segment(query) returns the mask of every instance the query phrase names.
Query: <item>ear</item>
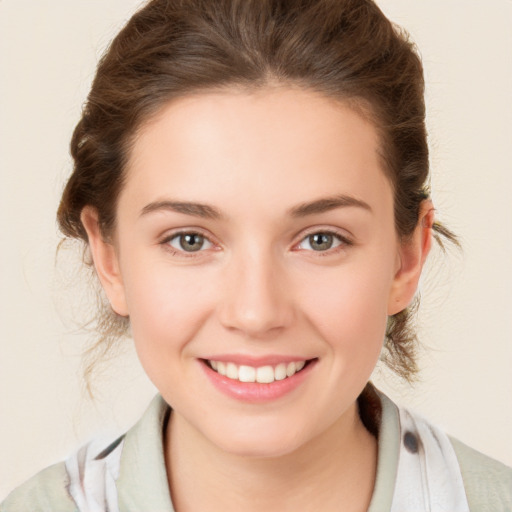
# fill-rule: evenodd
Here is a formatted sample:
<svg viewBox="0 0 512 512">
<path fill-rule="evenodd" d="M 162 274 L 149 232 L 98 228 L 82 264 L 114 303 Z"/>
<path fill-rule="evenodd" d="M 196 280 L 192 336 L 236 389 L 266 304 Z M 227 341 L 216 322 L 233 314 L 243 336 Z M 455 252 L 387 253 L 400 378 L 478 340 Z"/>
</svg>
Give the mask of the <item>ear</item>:
<svg viewBox="0 0 512 512">
<path fill-rule="evenodd" d="M 431 200 L 424 200 L 421 205 L 419 217 L 417 225 L 411 236 L 402 242 L 399 247 L 397 268 L 389 298 L 388 305 L 388 315 L 393 315 L 405 309 L 412 301 L 416 292 L 418 284 L 424 264 L 431 248 L 432 240 L 432 228 L 434 221 L 434 208 Z"/>
<path fill-rule="evenodd" d="M 114 244 L 104 240 L 100 228 L 97 211 L 93 207 L 87 206 L 82 209 L 81 216 L 81 221 L 87 233 L 89 245 L 96 272 L 109 301 L 114 312 L 121 316 L 128 316 L 124 287 L 122 279 L 118 257 Z"/>
</svg>

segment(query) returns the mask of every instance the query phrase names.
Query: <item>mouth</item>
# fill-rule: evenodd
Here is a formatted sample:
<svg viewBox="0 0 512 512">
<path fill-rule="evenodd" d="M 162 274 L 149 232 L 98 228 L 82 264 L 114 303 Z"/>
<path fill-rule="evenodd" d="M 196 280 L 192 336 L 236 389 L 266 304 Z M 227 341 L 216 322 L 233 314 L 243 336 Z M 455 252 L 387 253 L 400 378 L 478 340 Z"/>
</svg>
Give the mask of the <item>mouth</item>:
<svg viewBox="0 0 512 512">
<path fill-rule="evenodd" d="M 213 358 L 199 360 L 206 376 L 216 389 L 225 395 L 235 400 L 253 404 L 260 403 L 268 403 L 285 397 L 301 387 L 308 381 L 318 362 L 318 358 L 306 360 L 292 358 L 288 359 L 278 356 L 271 356 L 260 359 L 235 355 L 229 356 L 225 355 L 221 360 Z"/>
<path fill-rule="evenodd" d="M 231 380 L 243 383 L 251 383 L 270 384 L 276 381 L 284 381 L 303 371 L 307 367 L 317 359 L 314 359 L 293 361 L 280 363 L 275 365 L 252 366 L 244 365 L 240 365 L 233 362 L 210 360 L 203 359 L 202 361 L 212 370 L 218 374 Z"/>
</svg>

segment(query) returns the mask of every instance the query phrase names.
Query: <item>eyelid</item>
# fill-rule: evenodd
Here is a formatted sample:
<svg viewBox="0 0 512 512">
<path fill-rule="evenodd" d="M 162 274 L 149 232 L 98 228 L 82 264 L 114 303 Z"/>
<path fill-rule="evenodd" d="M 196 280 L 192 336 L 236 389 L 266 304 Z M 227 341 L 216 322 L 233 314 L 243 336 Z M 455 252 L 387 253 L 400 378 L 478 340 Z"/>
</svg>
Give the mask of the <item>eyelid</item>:
<svg viewBox="0 0 512 512">
<path fill-rule="evenodd" d="M 206 234 L 201 228 L 193 227 L 188 228 L 178 228 L 165 233 L 159 240 L 158 244 L 173 255 L 186 258 L 190 258 L 203 256 L 208 250 L 216 250 L 220 248 L 219 245 L 210 234 Z M 170 241 L 182 235 L 188 235 L 199 235 L 209 242 L 213 246 L 206 249 L 200 249 L 202 250 L 188 252 L 174 247 L 169 244 Z"/>
<path fill-rule="evenodd" d="M 160 239 L 158 244 L 162 246 L 173 255 L 186 258 L 191 258 L 204 256 L 204 253 L 213 250 L 220 250 L 221 246 L 214 238 L 211 234 L 207 234 L 202 228 L 194 227 L 186 227 L 184 228 L 178 228 L 165 233 Z M 328 255 L 332 254 L 351 246 L 355 245 L 353 238 L 346 231 L 331 227 L 314 226 L 302 232 L 300 238 L 293 246 L 292 250 L 301 250 L 313 253 L 317 256 Z M 212 247 L 202 250 L 189 252 L 175 248 L 168 243 L 173 239 L 184 234 L 195 234 L 199 235 L 212 244 Z M 338 246 L 322 251 L 317 251 L 305 249 L 299 249 L 298 246 L 311 235 L 320 233 L 330 235 L 337 238 L 340 242 Z"/>
<path fill-rule="evenodd" d="M 346 234 L 346 232 L 335 228 L 329 227 L 316 226 L 306 230 L 306 232 L 302 233 L 300 240 L 293 246 L 299 250 L 303 250 L 309 252 L 314 252 L 317 256 L 331 254 L 350 246 L 353 246 L 355 243 L 351 236 Z M 340 241 L 340 244 L 335 247 L 322 251 L 317 251 L 305 249 L 298 249 L 298 246 L 306 240 L 310 236 L 316 234 L 323 234 L 332 235 Z"/>
</svg>

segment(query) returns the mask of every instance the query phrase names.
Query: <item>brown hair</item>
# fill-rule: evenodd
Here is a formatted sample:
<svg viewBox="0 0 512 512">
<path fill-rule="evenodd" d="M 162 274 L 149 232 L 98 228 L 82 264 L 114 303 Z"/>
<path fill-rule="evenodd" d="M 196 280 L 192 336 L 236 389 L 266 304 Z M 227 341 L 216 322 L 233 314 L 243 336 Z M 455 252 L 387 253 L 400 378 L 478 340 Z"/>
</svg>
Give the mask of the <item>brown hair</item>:
<svg viewBox="0 0 512 512">
<path fill-rule="evenodd" d="M 81 118 L 75 129 L 71 142 L 74 170 L 65 188 L 58 212 L 58 223 L 66 237 L 82 239 L 87 245 L 87 236 L 80 219 L 82 208 L 88 204 L 97 210 L 102 234 L 107 240 L 115 227 L 117 198 L 123 186 L 124 170 L 137 129 L 171 99 L 202 91 L 235 86 L 253 90 L 277 83 L 316 91 L 328 97 L 349 102 L 372 119 L 380 133 L 383 167 L 393 187 L 396 231 L 402 238 L 409 236 L 417 225 L 420 205 L 429 195 L 428 184 L 429 166 L 425 124 L 424 81 L 421 61 L 406 34 L 391 23 L 372 0 L 152 0 L 136 13 L 113 41 L 100 63 Z M 390 318 L 385 345 L 388 351 L 387 364 L 404 378 L 411 379 L 416 370 L 415 355 L 416 337 L 411 325 L 411 307 Z M 104 352 L 127 326 L 127 321 L 109 311 L 98 320 L 99 344 Z M 438 223 L 434 225 L 436 232 L 455 242 L 455 237 Z"/>
</svg>

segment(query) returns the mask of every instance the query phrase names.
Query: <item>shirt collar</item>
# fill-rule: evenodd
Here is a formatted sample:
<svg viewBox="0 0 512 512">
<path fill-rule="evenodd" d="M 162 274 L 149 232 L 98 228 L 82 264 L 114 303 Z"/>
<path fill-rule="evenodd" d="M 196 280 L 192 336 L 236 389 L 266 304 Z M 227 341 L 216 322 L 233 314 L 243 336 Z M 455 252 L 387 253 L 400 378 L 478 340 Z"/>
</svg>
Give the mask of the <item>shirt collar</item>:
<svg viewBox="0 0 512 512">
<path fill-rule="evenodd" d="M 378 455 L 376 476 L 374 489 L 368 512 L 381 512 L 390 510 L 392 504 L 397 472 L 400 446 L 400 427 L 398 407 L 383 393 L 372 386 L 373 389 L 380 401 L 381 411 L 381 419 L 378 426 Z"/>
<path fill-rule="evenodd" d="M 125 512 L 139 512 L 143 510 L 150 510 L 154 512 L 174 512 L 169 491 L 164 455 L 163 434 L 171 410 L 161 396 L 157 395 L 152 401 L 142 418 L 126 433 L 121 459 L 119 476 L 117 482 L 119 509 Z"/>
<path fill-rule="evenodd" d="M 159 394 L 152 401 L 142 418 L 126 434 L 121 459 L 119 476 L 117 482 L 119 509 L 128 512 L 138 512 L 142 510 L 150 510 L 154 512 L 174 512 L 169 491 L 164 454 L 163 436 L 170 412 L 170 408 Z M 380 401 L 379 412 L 374 419 L 378 429 L 378 456 L 376 478 L 373 494 L 368 512 L 381 512 L 390 510 L 395 486 L 400 443 L 400 432 L 398 408 L 389 398 L 370 384 L 366 389 L 369 394 L 361 396 L 360 403 L 371 396 Z"/>
</svg>

